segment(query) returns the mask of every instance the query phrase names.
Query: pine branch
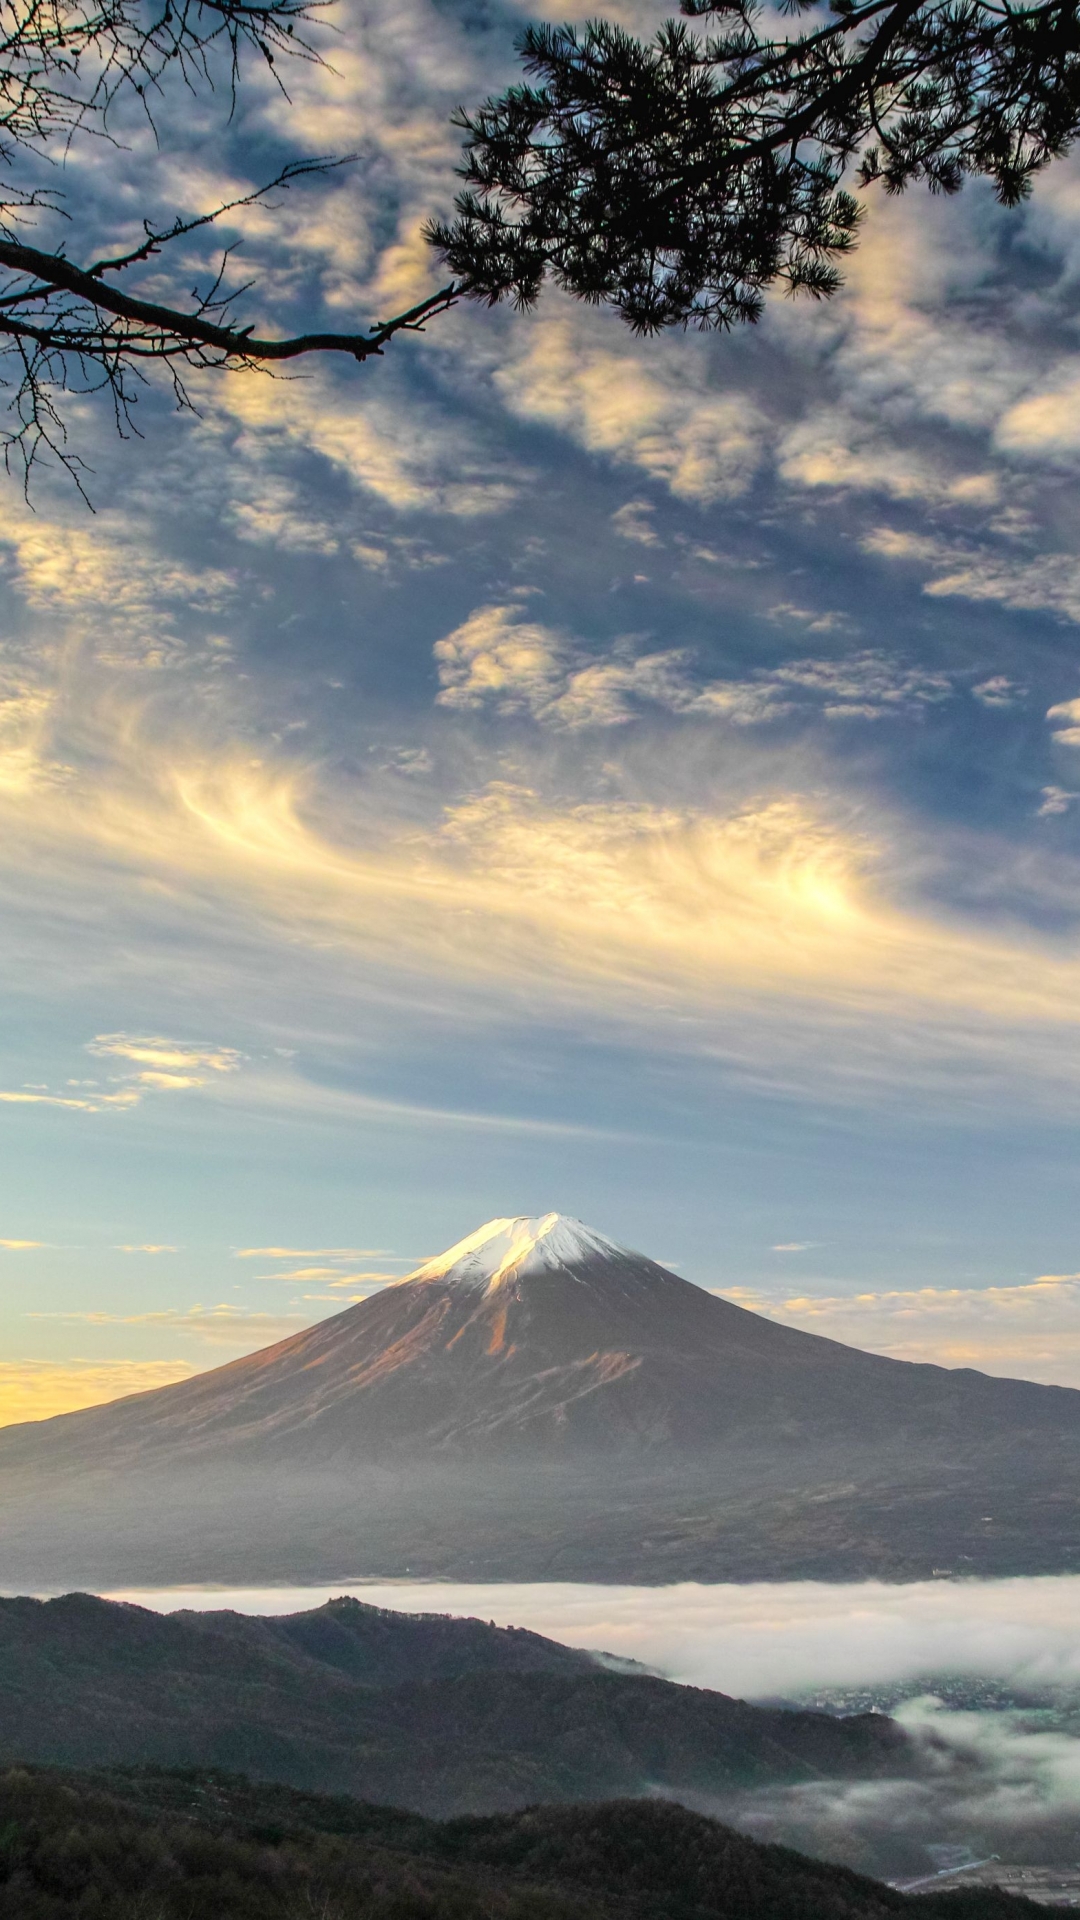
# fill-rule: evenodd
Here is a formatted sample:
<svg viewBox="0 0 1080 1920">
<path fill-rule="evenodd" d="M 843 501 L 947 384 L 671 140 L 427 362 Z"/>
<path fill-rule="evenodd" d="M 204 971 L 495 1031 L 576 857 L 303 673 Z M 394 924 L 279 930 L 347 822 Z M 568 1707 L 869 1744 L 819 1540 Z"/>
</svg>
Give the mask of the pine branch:
<svg viewBox="0 0 1080 1920">
<path fill-rule="evenodd" d="M 547 278 L 584 300 L 611 304 L 640 333 L 685 324 L 724 327 L 757 317 L 770 287 L 827 296 L 840 284 L 838 262 L 854 243 L 862 211 L 845 186 L 879 180 L 894 193 L 921 179 L 936 191 L 955 192 L 971 174 L 989 177 L 1006 205 L 1024 198 L 1037 171 L 1068 150 L 1080 129 L 1080 23 L 1076 0 L 1050 0 L 1028 10 L 987 0 L 831 0 L 832 18 L 784 41 L 758 34 L 756 0 L 683 0 L 684 14 L 729 16 L 732 26 L 704 41 L 672 21 L 648 44 L 601 20 L 584 29 L 529 27 L 519 44 L 530 82 L 455 118 L 466 136 L 462 191 L 453 221 L 432 223 L 427 238 L 472 297 L 532 306 Z M 821 0 L 791 0 L 791 11 L 815 12 Z"/>
</svg>

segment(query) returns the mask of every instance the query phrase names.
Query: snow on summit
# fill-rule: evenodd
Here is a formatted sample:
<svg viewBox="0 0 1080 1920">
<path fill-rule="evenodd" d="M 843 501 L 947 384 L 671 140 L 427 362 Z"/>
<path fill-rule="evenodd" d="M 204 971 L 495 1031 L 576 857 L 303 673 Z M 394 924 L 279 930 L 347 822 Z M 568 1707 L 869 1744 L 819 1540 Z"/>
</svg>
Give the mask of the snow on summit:
<svg viewBox="0 0 1080 1920">
<path fill-rule="evenodd" d="M 494 1291 L 512 1278 L 558 1267 L 572 1268 L 584 1260 L 628 1258 L 627 1251 L 574 1218 L 551 1212 L 543 1216 L 499 1218 L 490 1221 L 440 1255 L 422 1265 L 406 1278 L 411 1281 L 441 1280 L 465 1287 Z"/>
</svg>

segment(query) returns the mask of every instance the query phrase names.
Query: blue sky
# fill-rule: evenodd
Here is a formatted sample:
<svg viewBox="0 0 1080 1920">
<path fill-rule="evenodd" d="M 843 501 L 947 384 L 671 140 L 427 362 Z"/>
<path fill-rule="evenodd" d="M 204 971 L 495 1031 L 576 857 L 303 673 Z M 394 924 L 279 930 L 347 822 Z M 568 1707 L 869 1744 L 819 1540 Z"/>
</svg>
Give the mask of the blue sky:
<svg viewBox="0 0 1080 1920">
<path fill-rule="evenodd" d="M 199 377 L 194 417 L 151 390 L 138 406 L 142 439 L 120 443 L 92 401 L 72 410 L 73 442 L 91 464 L 92 517 L 59 475 L 0 495 L 4 622 L 0 640 L 0 1416 L 25 1418 L 213 1365 L 347 1303 L 499 1213 L 567 1211 L 765 1312 L 881 1350 L 1080 1384 L 1076 1126 L 1080 1105 L 1080 553 L 1075 502 L 1080 443 L 1080 167 L 1064 162 L 1011 214 L 978 186 L 954 200 L 874 198 L 843 294 L 824 308 L 774 301 L 758 329 L 637 342 L 617 320 L 548 295 L 534 317 L 460 309 L 364 369 L 310 362 L 292 379 Z M 245 318 L 280 330 L 381 318 L 434 284 L 418 229 L 453 193 L 452 110 L 512 76 L 519 6 L 336 4 L 330 69 L 298 69 L 288 104 L 256 73 L 230 126 L 219 101 L 177 101 L 162 117 L 160 150 L 133 121 L 121 157 L 76 148 L 68 164 L 93 225 L 87 256 L 132 239 L 142 215 L 198 212 L 310 152 L 355 151 L 356 165 L 236 217 Z M 145 285 L 184 290 L 210 257 L 192 251 Z M 648 29 L 662 10 L 627 5 L 618 17 Z"/>
</svg>

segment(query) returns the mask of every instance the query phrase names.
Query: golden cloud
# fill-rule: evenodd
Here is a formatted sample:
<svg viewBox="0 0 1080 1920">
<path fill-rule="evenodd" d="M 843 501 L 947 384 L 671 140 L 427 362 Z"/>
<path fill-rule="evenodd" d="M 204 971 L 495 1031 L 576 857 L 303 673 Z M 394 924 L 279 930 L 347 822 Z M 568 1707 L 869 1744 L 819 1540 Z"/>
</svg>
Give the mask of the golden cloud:
<svg viewBox="0 0 1080 1920">
<path fill-rule="evenodd" d="M 42 1105 L 93 1114 L 106 1110 L 126 1110 L 139 1105 L 146 1091 L 176 1091 L 203 1087 L 207 1081 L 203 1069 L 220 1074 L 232 1073 L 244 1058 L 235 1048 L 186 1045 L 161 1038 L 144 1038 L 122 1034 L 99 1035 L 85 1049 L 99 1058 L 117 1058 L 135 1063 L 135 1069 L 112 1078 L 120 1083 L 116 1092 L 101 1092 L 94 1081 L 68 1081 L 68 1085 L 84 1086 L 91 1090 L 82 1095 L 57 1095 L 41 1085 L 0 1091 L 0 1103 L 12 1105 Z M 159 1251 L 163 1249 L 136 1249 L 144 1251 Z"/>
<path fill-rule="evenodd" d="M 1080 959 L 1073 947 L 932 916 L 887 895 L 888 847 L 831 819 L 826 809 L 796 794 L 720 811 L 636 803 L 558 803 L 525 786 L 498 782 L 450 807 L 432 831 L 397 831 L 378 821 L 350 821 L 350 838 L 317 825 L 317 794 L 309 776 L 242 764 L 186 767 L 147 805 L 107 793 L 93 826 L 102 844 L 140 866 L 220 883 L 222 891 L 294 940 L 297 925 L 377 964 L 425 971 L 436 953 L 440 978 L 512 985 L 531 980 L 557 998 L 647 1009 L 671 1004 L 704 1017 L 728 1007 L 778 999 L 830 1008 L 847 1023 L 866 1016 L 1075 1026 L 1080 1018 Z"/>
<path fill-rule="evenodd" d="M 196 1369 L 185 1361 L 117 1361 L 81 1362 L 12 1361 L 0 1363 L 0 1426 L 49 1418 L 174 1383 L 192 1376 Z"/>
<path fill-rule="evenodd" d="M 200 1084 L 190 1078 L 190 1070 L 205 1069 L 220 1073 L 233 1072 L 239 1065 L 243 1056 L 235 1049 L 219 1046 L 189 1045 L 157 1037 L 141 1037 L 117 1033 L 96 1036 L 86 1047 L 86 1051 L 97 1057 L 126 1059 L 152 1070 L 138 1074 L 140 1082 L 152 1084 Z"/>
<path fill-rule="evenodd" d="M 465 518 L 501 511 L 517 496 L 522 476 L 501 457 L 463 442 L 461 426 L 417 403 L 388 402 L 353 390 L 316 371 L 300 383 L 270 380 L 258 374 L 243 376 L 226 387 L 206 391 L 205 405 L 220 427 L 232 420 L 266 456 L 276 446 L 310 448 L 345 473 L 355 485 L 402 512 L 423 508 Z"/>
<path fill-rule="evenodd" d="M 138 1104 L 139 1095 L 133 1088 L 118 1093 L 97 1095 L 93 1099 L 62 1096 L 34 1090 L 0 1090 L 0 1103 L 11 1105 L 41 1105 L 75 1111 L 95 1113 L 105 1108 L 129 1108 Z"/>
<path fill-rule="evenodd" d="M 1062 366 L 1042 391 L 1027 395 L 1008 410 L 1001 419 L 996 437 L 1003 450 L 1029 457 L 1074 459 L 1080 450 L 1080 371 L 1074 358 Z"/>
<path fill-rule="evenodd" d="M 243 1259 L 260 1258 L 264 1259 L 287 1260 L 297 1259 L 349 1261 L 366 1258 L 392 1257 L 390 1249 L 324 1248 L 304 1249 L 275 1246 L 235 1249 L 233 1257 Z"/>
<path fill-rule="evenodd" d="M 332 1279 L 328 1283 L 331 1291 L 342 1290 L 357 1286 L 368 1288 L 373 1291 L 378 1290 L 384 1285 L 393 1284 L 400 1279 L 402 1275 L 380 1270 L 362 1270 L 352 1273 L 348 1273 Z"/>
<path fill-rule="evenodd" d="M 41 780 L 58 778 L 65 770 L 49 760 L 45 744 L 54 698 L 52 690 L 41 685 L 0 678 L 0 794 L 27 795 Z"/>
<path fill-rule="evenodd" d="M 902 829 L 882 818 L 866 827 L 848 809 L 795 791 L 693 806 L 553 796 L 523 780 L 495 782 L 454 802 L 426 823 L 389 817 L 378 789 L 331 780 L 316 769 L 229 751 L 181 751 L 164 736 L 146 737 L 153 717 L 128 709 L 113 717 L 115 762 L 110 772 L 40 790 L 32 807 L 8 807 L 2 858 L 63 876 L 67 899 L 101 873 L 114 890 L 130 883 L 143 915 L 157 894 L 222 928 L 239 927 L 291 955 L 307 946 L 344 981 L 438 977 L 441 993 L 470 992 L 485 1017 L 519 1005 L 523 986 L 551 1011 L 576 1009 L 606 1021 L 628 1019 L 674 1046 L 717 1047 L 755 1071 L 777 1067 L 862 1087 L 926 1072 L 955 1089 L 951 1046 L 973 1065 L 1055 1086 L 1080 1082 L 1080 1061 L 1058 1039 L 1080 1022 L 1080 956 L 1073 942 L 920 905 Z M 91 1043 L 99 1057 L 117 1059 L 131 1075 L 115 1093 L 13 1089 L 1 1098 L 97 1109 L 202 1079 L 242 1095 L 236 1049 L 139 1034 L 104 1034 Z"/>
</svg>

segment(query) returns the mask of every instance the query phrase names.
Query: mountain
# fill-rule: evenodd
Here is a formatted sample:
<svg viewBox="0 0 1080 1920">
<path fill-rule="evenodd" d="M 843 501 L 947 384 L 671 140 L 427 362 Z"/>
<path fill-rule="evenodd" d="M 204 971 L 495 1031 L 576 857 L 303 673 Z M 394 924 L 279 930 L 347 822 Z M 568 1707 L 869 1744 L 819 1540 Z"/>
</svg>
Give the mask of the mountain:
<svg viewBox="0 0 1080 1920">
<path fill-rule="evenodd" d="M 684 1453 L 742 1444 L 761 1436 L 798 1445 L 830 1438 L 922 1448 L 982 1435 L 1080 1438 L 1080 1392 L 885 1359 L 774 1323 L 704 1290 L 562 1215 L 544 1217 L 494 1220 L 402 1281 L 272 1347 L 187 1381 L 98 1408 L 0 1431 L 0 1468 L 11 1462 L 138 1465 L 196 1459 L 316 1466 L 374 1459 L 572 1456 L 588 1452 Z"/>
<path fill-rule="evenodd" d="M 0 1431 L 0 1542 L 9 1585 L 198 1580 L 332 1579 L 409 1573 L 495 1578 L 738 1578 L 1056 1571 L 1075 1565 L 1080 1551 L 1075 1492 L 1080 1461 L 1080 1392 L 871 1355 L 757 1316 L 562 1215 L 494 1220 L 402 1281 L 281 1343 L 188 1381 L 98 1408 Z"/>
<path fill-rule="evenodd" d="M 333 1916 L 335 1920 L 620 1920 L 888 1920 L 907 1914 L 922 1920 L 1034 1920 L 1040 1909 L 1027 1900 L 985 1888 L 909 1897 L 860 1874 L 753 1840 L 677 1805 L 639 1800 L 570 1808 L 535 1808 L 511 1816 L 437 1823 L 382 1807 L 285 1791 L 212 1774 L 117 1773 L 91 1776 L 16 1769 L 0 1777 L 0 1902 L 6 1920 L 74 1920 L 153 1913 L 157 1920 L 188 1920 L 196 1912 L 224 1920 L 278 1920 L 298 1914 Z"/>
<path fill-rule="evenodd" d="M 269 1619 L 222 1612 L 163 1614 L 76 1594 L 48 1602 L 25 1598 L 0 1600 L 0 1762 L 224 1767 L 299 1787 L 348 1792 L 436 1814 L 498 1811 L 528 1804 L 657 1790 L 714 1793 L 752 1786 L 916 1771 L 915 1751 L 893 1721 L 873 1714 L 840 1719 L 822 1713 L 766 1709 L 655 1677 L 606 1671 L 595 1657 L 527 1632 L 431 1615 L 407 1616 L 341 1599 L 306 1613 Z"/>
</svg>

